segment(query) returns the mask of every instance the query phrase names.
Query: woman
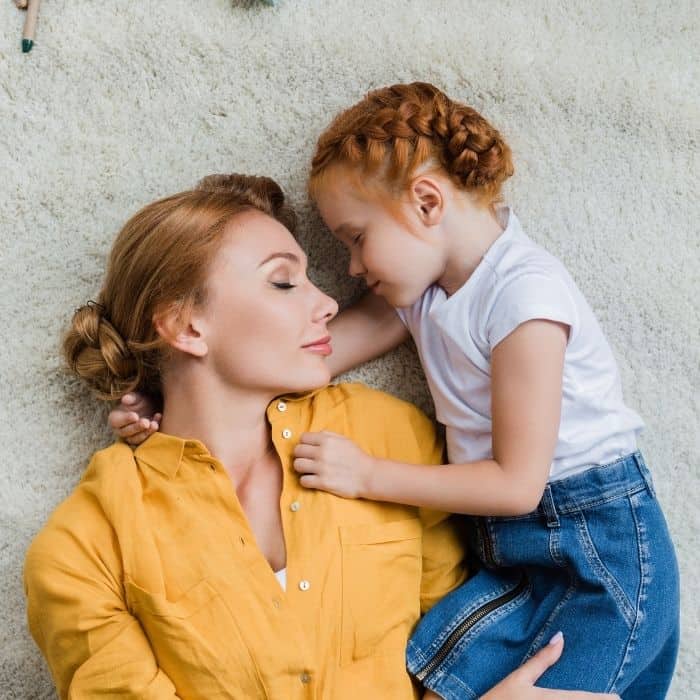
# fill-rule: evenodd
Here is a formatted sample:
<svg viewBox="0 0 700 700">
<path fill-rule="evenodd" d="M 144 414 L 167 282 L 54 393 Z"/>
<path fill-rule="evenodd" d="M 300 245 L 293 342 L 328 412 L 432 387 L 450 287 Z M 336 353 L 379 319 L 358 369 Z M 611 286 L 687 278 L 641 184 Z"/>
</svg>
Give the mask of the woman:
<svg viewBox="0 0 700 700">
<path fill-rule="evenodd" d="M 63 348 L 70 366 L 103 399 L 117 399 L 134 389 L 163 396 L 162 429 L 133 451 L 120 442 L 96 454 L 74 493 L 60 505 L 29 548 L 24 571 L 30 629 L 48 662 L 61 697 L 202 698 L 348 698 L 358 696 L 409 699 L 417 693 L 403 665 L 406 640 L 419 615 L 463 580 L 462 551 L 446 515 L 398 505 L 347 500 L 302 488 L 292 466 L 294 445 L 303 433 L 327 430 L 347 433 L 371 454 L 411 462 L 434 462 L 442 451 L 429 421 L 414 407 L 359 385 L 328 387 L 331 341 L 326 328 L 338 306 L 307 279 L 304 254 L 292 236 L 293 217 L 278 186 L 267 178 L 209 176 L 197 188 L 148 205 L 127 223 L 115 241 L 100 298 L 77 310 Z M 555 693 L 532 688 L 538 674 L 561 653 L 561 640 L 485 696 L 490 698 L 612 697 L 582 693 Z"/>
</svg>

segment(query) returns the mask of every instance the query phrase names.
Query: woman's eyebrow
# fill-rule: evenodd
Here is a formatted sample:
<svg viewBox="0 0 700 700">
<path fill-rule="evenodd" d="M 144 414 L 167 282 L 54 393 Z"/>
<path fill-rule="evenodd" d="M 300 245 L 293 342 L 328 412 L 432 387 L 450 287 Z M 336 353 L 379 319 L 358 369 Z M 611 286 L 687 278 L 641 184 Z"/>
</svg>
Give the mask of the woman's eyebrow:
<svg viewBox="0 0 700 700">
<path fill-rule="evenodd" d="M 302 260 L 296 254 L 289 252 L 275 252 L 267 257 L 260 263 L 258 267 L 261 267 L 272 260 L 277 258 L 281 258 L 286 259 L 299 265 L 302 265 Z"/>
</svg>

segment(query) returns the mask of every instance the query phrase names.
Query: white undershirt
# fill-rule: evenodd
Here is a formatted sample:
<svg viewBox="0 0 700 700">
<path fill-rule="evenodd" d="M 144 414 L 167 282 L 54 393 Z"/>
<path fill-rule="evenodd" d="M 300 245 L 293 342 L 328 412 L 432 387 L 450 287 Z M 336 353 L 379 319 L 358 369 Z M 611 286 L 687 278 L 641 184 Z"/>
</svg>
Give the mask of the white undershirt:
<svg viewBox="0 0 700 700">
<path fill-rule="evenodd" d="M 274 572 L 274 574 L 283 590 L 287 591 L 286 590 L 286 568 L 281 569 L 281 570 Z"/>
</svg>

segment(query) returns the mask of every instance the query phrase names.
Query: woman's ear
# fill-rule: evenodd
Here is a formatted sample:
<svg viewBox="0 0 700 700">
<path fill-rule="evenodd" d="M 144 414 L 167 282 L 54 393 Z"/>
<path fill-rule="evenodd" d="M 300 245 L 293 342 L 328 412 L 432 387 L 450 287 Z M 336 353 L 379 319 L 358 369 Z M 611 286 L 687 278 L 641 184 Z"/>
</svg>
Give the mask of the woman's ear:
<svg viewBox="0 0 700 700">
<path fill-rule="evenodd" d="M 208 352 L 208 346 L 199 327 L 199 321 L 197 315 L 192 311 L 184 315 L 181 310 L 171 308 L 154 315 L 153 320 L 155 329 L 167 345 L 184 353 L 198 357 L 205 357 Z"/>
<path fill-rule="evenodd" d="M 439 224 L 442 219 L 444 211 L 444 198 L 442 189 L 437 181 L 427 176 L 418 176 L 412 182 L 410 188 L 411 198 L 416 208 L 419 217 L 426 226 L 433 226 Z"/>
</svg>

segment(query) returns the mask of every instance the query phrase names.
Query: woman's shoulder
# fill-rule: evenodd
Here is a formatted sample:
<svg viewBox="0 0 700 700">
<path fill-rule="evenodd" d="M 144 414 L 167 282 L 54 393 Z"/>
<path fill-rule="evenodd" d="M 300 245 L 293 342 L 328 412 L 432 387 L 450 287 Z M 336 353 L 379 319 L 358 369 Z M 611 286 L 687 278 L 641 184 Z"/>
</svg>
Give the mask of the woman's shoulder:
<svg viewBox="0 0 700 700">
<path fill-rule="evenodd" d="M 121 509 L 117 503 L 128 501 L 130 493 L 135 494 L 134 485 L 139 483 L 132 450 L 123 442 L 117 442 L 93 455 L 80 481 L 69 495 L 56 507 L 30 545 L 27 556 L 44 554 L 58 556 L 70 543 L 99 541 L 104 538 L 110 539 L 114 531 L 114 520 Z"/>
<path fill-rule="evenodd" d="M 416 415 L 424 416 L 421 410 L 411 403 L 381 390 L 373 388 L 361 382 L 344 382 L 333 384 L 314 394 L 312 398 L 316 406 L 326 405 L 330 407 L 344 406 L 349 410 L 359 410 L 369 412 L 389 412 L 393 414 Z"/>
<path fill-rule="evenodd" d="M 374 446 L 374 450 L 388 450 L 386 457 L 401 461 L 420 462 L 433 461 L 441 450 L 439 438 L 436 434 L 434 423 L 416 406 L 383 391 L 369 387 L 361 383 L 350 382 L 331 385 L 314 395 L 313 411 L 316 416 L 316 429 L 324 429 L 344 434 L 368 446 Z"/>
</svg>

